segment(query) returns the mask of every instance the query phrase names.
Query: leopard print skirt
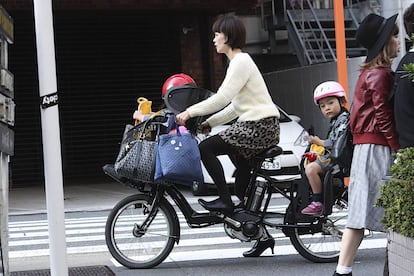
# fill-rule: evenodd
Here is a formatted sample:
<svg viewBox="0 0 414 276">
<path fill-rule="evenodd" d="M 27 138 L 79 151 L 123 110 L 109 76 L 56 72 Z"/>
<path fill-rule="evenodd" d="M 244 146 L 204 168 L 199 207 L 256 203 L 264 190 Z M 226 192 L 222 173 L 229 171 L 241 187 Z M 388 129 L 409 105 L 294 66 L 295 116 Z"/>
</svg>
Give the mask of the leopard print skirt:
<svg viewBox="0 0 414 276">
<path fill-rule="evenodd" d="M 249 159 L 257 154 L 273 145 L 277 145 L 279 143 L 280 129 L 278 117 L 269 117 L 256 121 L 236 121 L 228 128 L 217 134 L 224 140 L 224 141 L 234 147 L 244 158 Z"/>
</svg>

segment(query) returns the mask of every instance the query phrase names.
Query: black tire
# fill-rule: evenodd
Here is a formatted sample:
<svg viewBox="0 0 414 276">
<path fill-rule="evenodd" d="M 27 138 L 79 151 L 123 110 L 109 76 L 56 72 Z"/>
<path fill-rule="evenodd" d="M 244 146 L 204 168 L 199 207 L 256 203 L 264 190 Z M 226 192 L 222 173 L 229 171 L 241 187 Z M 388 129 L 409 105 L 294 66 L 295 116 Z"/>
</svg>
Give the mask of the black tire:
<svg viewBox="0 0 414 276">
<path fill-rule="evenodd" d="M 340 249 L 340 245 L 347 218 L 347 201 L 338 199 L 332 207 L 332 212 L 329 216 L 320 218 L 322 227 L 319 232 L 313 233 L 310 229 L 296 228 L 292 231 L 289 237 L 293 246 L 301 256 L 315 263 L 324 263 L 335 262 L 338 260 Z"/>
<path fill-rule="evenodd" d="M 105 229 L 106 244 L 112 256 L 121 264 L 128 268 L 151 268 L 156 266 L 162 262 L 169 254 L 173 248 L 175 242 L 179 237 L 179 222 L 172 206 L 167 200 L 162 199 L 160 203 L 156 214 L 150 221 L 148 228 L 140 232 L 139 226 L 148 218 L 149 208 L 151 204 L 150 198 L 146 195 L 142 194 L 134 194 L 120 201 L 111 211 L 108 217 Z"/>
<path fill-rule="evenodd" d="M 191 186 L 191 191 L 193 195 L 198 196 L 202 196 L 208 194 L 208 188 L 206 184 L 202 182 L 193 182 L 193 184 Z"/>
</svg>

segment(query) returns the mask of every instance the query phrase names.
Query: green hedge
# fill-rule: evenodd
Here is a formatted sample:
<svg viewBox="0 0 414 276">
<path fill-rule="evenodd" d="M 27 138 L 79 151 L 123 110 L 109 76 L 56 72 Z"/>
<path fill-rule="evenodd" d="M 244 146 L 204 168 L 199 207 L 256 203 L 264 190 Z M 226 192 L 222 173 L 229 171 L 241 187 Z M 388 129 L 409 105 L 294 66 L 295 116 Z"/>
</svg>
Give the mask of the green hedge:
<svg viewBox="0 0 414 276">
<path fill-rule="evenodd" d="M 414 238 L 414 147 L 402 149 L 394 156 L 396 159 L 395 163 L 391 166 L 392 179 L 385 185 L 381 187 L 379 199 L 377 201 L 377 206 L 385 208 L 385 215 L 381 220 L 385 226 L 402 235 L 409 237 Z"/>
</svg>

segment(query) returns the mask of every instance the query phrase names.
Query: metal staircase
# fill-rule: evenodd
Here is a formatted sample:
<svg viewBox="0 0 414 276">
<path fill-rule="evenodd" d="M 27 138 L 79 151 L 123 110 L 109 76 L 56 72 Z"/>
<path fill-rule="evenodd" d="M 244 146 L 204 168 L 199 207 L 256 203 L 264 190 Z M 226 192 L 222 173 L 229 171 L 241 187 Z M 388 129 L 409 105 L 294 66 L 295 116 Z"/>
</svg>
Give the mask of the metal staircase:
<svg viewBox="0 0 414 276">
<path fill-rule="evenodd" d="M 336 60 L 336 47 L 335 28 L 333 4 L 333 0 L 260 0 L 257 11 L 257 15 L 261 17 L 262 28 L 268 32 L 268 50 L 266 54 L 291 56 L 292 52 L 297 58 L 301 66 L 309 65 Z M 344 18 L 346 49 L 346 53 L 347 57 L 365 56 L 367 51 L 356 42 L 355 35 L 359 24 L 366 15 L 370 13 L 375 13 L 380 14 L 381 6 L 379 0 L 344 0 Z"/>
<path fill-rule="evenodd" d="M 318 9 L 313 8 L 311 0 L 303 0 L 300 9 L 290 9 L 286 10 L 287 22 L 286 26 L 288 30 L 289 39 L 301 65 L 303 66 L 308 65 L 336 60 L 334 13 L 333 9 L 328 8 Z M 345 7 L 344 10 L 346 50 L 346 55 L 349 57 L 362 56 L 366 54 L 366 50 L 359 45 L 355 39 L 355 34 L 359 24 L 358 20 L 359 16 L 359 10 L 354 7 Z"/>
</svg>

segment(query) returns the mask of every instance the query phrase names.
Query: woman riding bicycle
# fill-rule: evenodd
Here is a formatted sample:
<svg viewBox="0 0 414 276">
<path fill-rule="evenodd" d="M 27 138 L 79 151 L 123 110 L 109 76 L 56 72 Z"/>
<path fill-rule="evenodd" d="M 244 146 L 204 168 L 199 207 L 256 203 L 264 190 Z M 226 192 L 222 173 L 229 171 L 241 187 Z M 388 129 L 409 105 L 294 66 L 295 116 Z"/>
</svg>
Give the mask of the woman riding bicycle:
<svg viewBox="0 0 414 276">
<path fill-rule="evenodd" d="M 232 160 L 236 160 L 236 168 L 235 193 L 243 205 L 245 198 L 245 191 L 247 187 L 250 174 L 249 159 L 268 147 L 279 144 L 279 112 L 271 97 L 261 74 L 251 57 L 240 49 L 245 45 L 246 31 L 242 21 L 233 15 L 225 15 L 218 18 L 213 25 L 214 38 L 213 40 L 217 53 L 225 54 L 230 62 L 224 79 L 216 94 L 201 102 L 189 107 L 183 112 L 177 115 L 176 119 L 178 124 L 184 125 L 187 120 L 193 117 L 214 114 L 201 124 L 205 130 L 215 126 L 227 123 L 237 118 L 227 129 L 202 141 L 199 146 L 203 164 L 217 187 L 219 198 L 209 202 L 200 199 L 199 203 L 207 210 L 231 213 L 234 207 L 228 187 L 226 183 L 222 166 L 217 156 L 222 155 L 229 155 Z M 274 240 L 269 238 L 263 243 L 258 242 L 253 249 L 243 256 L 259 256 L 266 248 L 274 246 Z"/>
</svg>

